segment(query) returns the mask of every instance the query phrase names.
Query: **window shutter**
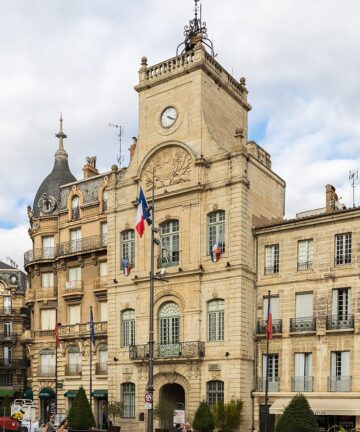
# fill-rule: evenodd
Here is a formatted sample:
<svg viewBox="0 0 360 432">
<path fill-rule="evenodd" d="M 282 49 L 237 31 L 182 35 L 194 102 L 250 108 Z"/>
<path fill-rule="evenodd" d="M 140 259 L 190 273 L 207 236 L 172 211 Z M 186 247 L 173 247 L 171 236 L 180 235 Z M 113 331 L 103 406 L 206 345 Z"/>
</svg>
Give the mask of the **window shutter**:
<svg viewBox="0 0 360 432">
<path fill-rule="evenodd" d="M 307 353 L 305 356 L 305 376 L 309 376 L 308 377 L 312 376 L 312 353 Z"/>
<path fill-rule="evenodd" d="M 305 368 L 305 354 L 303 353 L 296 353 L 295 356 L 295 376 L 298 377 L 302 377 L 304 376 Z"/>
<path fill-rule="evenodd" d="M 332 352 L 331 355 L 331 375 L 332 377 L 336 377 L 336 364 L 337 352 Z"/>
<path fill-rule="evenodd" d="M 344 351 L 342 352 L 341 353 L 341 376 L 347 377 L 350 376 L 350 352 L 348 351 Z"/>
<path fill-rule="evenodd" d="M 267 360 L 267 356 L 265 354 L 262 356 L 263 360 L 263 379 L 266 379 L 266 374 Z"/>
<path fill-rule="evenodd" d="M 297 294 L 296 297 L 296 318 L 301 318 L 312 317 L 313 315 L 313 296 L 312 292 L 307 294 Z"/>
<path fill-rule="evenodd" d="M 336 289 L 334 289 L 332 293 L 332 315 L 338 315 L 338 290 Z"/>
</svg>

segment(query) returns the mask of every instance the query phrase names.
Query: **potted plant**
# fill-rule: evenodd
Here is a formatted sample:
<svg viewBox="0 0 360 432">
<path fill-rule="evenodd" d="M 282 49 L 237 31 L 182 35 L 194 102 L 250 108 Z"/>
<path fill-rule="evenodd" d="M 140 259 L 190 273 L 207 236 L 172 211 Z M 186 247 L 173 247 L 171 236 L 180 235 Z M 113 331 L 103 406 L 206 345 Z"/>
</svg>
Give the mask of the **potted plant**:
<svg viewBox="0 0 360 432">
<path fill-rule="evenodd" d="M 72 405 L 69 412 L 68 417 L 70 428 L 69 426 L 69 431 L 86 431 L 90 429 L 95 427 L 96 423 L 92 412 L 91 407 L 83 387 L 80 387 L 75 397 Z"/>
<path fill-rule="evenodd" d="M 161 400 L 154 410 L 154 418 L 160 420 L 161 426 L 163 428 L 156 428 L 154 432 L 165 432 L 172 431 L 175 406 L 175 404 L 169 401 L 164 399 L 165 400 Z"/>
<path fill-rule="evenodd" d="M 123 415 L 123 403 L 118 401 L 110 401 L 105 405 L 104 410 L 105 413 L 110 420 L 112 424 L 108 424 L 107 428 L 108 432 L 120 432 L 121 427 L 117 425 L 116 426 L 117 420 L 117 419 L 122 417 Z"/>
<path fill-rule="evenodd" d="M 214 428 L 214 417 L 212 412 L 208 403 L 204 401 L 202 401 L 199 406 L 195 413 L 195 415 L 193 425 L 194 429 L 195 429 L 201 432 L 212 432 Z"/>
<path fill-rule="evenodd" d="M 232 432 L 238 429 L 240 424 L 241 418 L 241 413 L 243 404 L 241 400 L 237 399 L 236 400 L 232 399 L 229 403 L 225 403 L 222 401 L 216 404 L 213 409 L 215 421 L 215 425 L 218 430 L 222 432 Z"/>
</svg>

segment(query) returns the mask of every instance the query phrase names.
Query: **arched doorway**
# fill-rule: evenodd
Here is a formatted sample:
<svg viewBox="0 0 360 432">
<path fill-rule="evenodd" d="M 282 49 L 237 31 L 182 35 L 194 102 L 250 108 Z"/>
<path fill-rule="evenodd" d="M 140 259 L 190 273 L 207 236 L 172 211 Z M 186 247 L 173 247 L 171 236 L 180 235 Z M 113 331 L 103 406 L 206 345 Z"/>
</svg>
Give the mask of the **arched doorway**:
<svg viewBox="0 0 360 432">
<path fill-rule="evenodd" d="M 166 401 L 170 402 L 178 409 L 185 409 L 185 393 L 184 388 L 180 385 L 176 383 L 169 383 L 164 385 L 163 385 L 160 390 L 160 401 L 166 400 Z M 184 404 L 182 406 L 182 408 L 180 404 Z"/>
</svg>

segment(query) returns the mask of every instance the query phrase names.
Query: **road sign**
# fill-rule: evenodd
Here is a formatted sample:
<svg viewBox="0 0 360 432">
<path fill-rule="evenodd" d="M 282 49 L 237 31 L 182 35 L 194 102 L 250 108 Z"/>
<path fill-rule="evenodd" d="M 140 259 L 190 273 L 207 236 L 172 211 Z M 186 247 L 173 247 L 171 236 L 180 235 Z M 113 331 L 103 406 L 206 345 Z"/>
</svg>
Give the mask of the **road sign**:
<svg viewBox="0 0 360 432">
<path fill-rule="evenodd" d="M 153 396 L 152 393 L 149 392 L 145 394 L 145 402 L 149 403 L 151 404 L 153 400 Z"/>
<path fill-rule="evenodd" d="M 145 403 L 145 409 L 149 410 L 152 409 L 152 403 L 146 402 Z"/>
</svg>

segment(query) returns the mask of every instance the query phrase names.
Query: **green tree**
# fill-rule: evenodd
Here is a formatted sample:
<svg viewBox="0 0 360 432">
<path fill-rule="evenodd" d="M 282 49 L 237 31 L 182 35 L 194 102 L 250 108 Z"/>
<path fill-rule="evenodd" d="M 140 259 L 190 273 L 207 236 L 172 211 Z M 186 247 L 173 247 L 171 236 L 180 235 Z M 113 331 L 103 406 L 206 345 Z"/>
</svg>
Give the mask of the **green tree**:
<svg viewBox="0 0 360 432">
<path fill-rule="evenodd" d="M 208 403 L 204 401 L 202 401 L 199 406 L 195 413 L 193 424 L 194 429 L 195 429 L 201 432 L 212 432 L 214 428 L 215 423 L 214 422 L 214 417 L 212 412 Z"/>
<path fill-rule="evenodd" d="M 229 403 L 225 403 L 222 401 L 216 404 L 213 409 L 215 421 L 215 425 L 220 431 L 225 432 L 231 432 L 238 429 L 241 421 L 241 414 L 243 405 L 242 401 L 238 399 L 236 400 L 232 399 Z"/>
<path fill-rule="evenodd" d="M 175 407 L 175 404 L 167 400 L 163 399 L 155 406 L 154 413 L 154 418 L 160 420 L 161 424 L 162 427 L 167 428 L 171 431 L 173 424 L 173 419 Z"/>
<path fill-rule="evenodd" d="M 123 416 L 123 403 L 118 401 L 110 401 L 105 405 L 104 410 L 105 414 L 108 416 L 113 423 L 113 425 L 115 425 L 117 421 L 117 419 Z"/>
<path fill-rule="evenodd" d="M 96 425 L 94 417 L 92 412 L 91 407 L 83 387 L 80 387 L 74 399 L 72 407 L 70 409 L 68 416 L 69 424 L 71 429 L 84 430 L 88 430 Z"/>
<path fill-rule="evenodd" d="M 319 432 L 315 416 L 310 408 L 308 401 L 304 395 L 295 395 L 286 408 L 283 414 L 280 418 L 275 428 L 275 432 L 292 432 L 296 430 L 298 432 Z"/>
</svg>

